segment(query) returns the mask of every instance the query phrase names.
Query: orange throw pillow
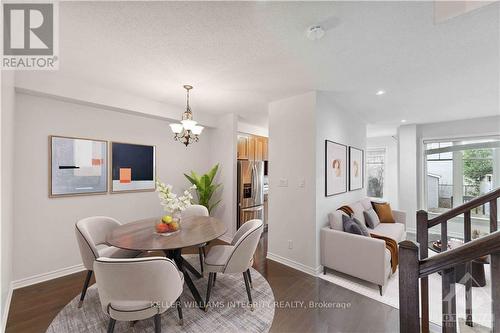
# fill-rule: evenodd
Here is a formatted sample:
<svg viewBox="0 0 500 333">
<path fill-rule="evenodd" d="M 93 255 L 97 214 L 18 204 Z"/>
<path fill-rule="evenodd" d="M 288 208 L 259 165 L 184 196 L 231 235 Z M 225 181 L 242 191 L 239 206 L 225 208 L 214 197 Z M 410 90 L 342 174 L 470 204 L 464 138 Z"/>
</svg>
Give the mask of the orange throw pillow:
<svg viewBox="0 0 500 333">
<path fill-rule="evenodd" d="M 373 206 L 379 218 L 381 223 L 395 223 L 395 221 L 390 204 L 388 203 L 378 203 L 372 202 Z"/>
</svg>

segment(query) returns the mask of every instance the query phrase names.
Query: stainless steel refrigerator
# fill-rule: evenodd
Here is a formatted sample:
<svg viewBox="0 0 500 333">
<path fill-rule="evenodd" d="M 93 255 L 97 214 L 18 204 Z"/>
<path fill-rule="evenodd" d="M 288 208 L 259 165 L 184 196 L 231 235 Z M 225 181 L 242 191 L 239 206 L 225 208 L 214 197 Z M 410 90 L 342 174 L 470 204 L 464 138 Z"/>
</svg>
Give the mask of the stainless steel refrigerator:
<svg viewBox="0 0 500 333">
<path fill-rule="evenodd" d="M 237 206 L 238 210 L 238 217 L 237 226 L 238 228 L 247 221 L 254 219 L 259 219 L 263 220 L 264 216 L 264 161 L 253 161 L 239 160 L 237 170 L 238 186 L 237 190 L 238 194 Z"/>
</svg>

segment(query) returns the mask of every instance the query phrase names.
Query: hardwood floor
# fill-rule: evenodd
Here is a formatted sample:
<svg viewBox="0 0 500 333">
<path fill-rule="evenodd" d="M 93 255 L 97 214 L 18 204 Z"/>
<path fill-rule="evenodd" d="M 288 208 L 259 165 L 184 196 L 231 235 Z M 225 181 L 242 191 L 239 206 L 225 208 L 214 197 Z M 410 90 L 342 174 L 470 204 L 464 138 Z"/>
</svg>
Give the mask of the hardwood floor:
<svg viewBox="0 0 500 333">
<path fill-rule="evenodd" d="M 267 234 L 264 234 L 260 242 L 255 256 L 254 267 L 265 276 L 272 288 L 277 303 L 274 320 L 270 332 L 399 332 L 399 315 L 398 310 L 338 286 L 272 261 L 266 259 L 267 247 Z M 6 333 L 39 333 L 44 332 L 58 312 L 72 299 L 80 293 L 86 272 L 82 272 L 20 289 L 14 291 L 8 319 Z M 319 307 L 325 304 L 335 304 L 337 308 L 331 308 Z"/>
</svg>

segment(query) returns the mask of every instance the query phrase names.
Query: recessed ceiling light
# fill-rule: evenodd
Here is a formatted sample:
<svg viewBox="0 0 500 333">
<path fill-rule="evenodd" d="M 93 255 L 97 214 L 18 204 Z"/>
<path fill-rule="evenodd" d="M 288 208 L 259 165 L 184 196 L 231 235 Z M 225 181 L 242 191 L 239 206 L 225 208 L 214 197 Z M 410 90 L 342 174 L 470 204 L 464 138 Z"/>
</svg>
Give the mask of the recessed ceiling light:
<svg viewBox="0 0 500 333">
<path fill-rule="evenodd" d="M 308 28 L 307 32 L 306 30 L 306 35 L 308 39 L 313 40 L 317 40 L 321 39 L 324 35 L 325 34 L 325 30 L 319 25 L 315 25 Z"/>
<path fill-rule="evenodd" d="M 403 120 L 402 118 L 401 123 L 406 123 L 408 121 L 404 119 Z"/>
<path fill-rule="evenodd" d="M 377 96 L 380 96 L 385 94 L 387 92 L 384 90 L 378 90 L 376 93 Z"/>
</svg>

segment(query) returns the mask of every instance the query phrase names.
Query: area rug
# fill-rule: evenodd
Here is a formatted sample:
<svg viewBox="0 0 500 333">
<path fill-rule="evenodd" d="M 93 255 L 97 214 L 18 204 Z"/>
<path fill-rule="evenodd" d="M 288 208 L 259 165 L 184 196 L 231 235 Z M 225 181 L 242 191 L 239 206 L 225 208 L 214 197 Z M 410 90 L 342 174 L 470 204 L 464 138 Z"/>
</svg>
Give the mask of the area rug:
<svg viewBox="0 0 500 333">
<path fill-rule="evenodd" d="M 205 312 L 194 306 L 194 300 L 186 284 L 182 295 L 184 324 L 179 327 L 177 309 L 171 308 L 161 315 L 163 332 L 269 332 L 274 316 L 274 296 L 271 288 L 263 276 L 251 267 L 251 273 L 253 285 L 252 296 L 255 306 L 254 311 L 250 311 L 244 281 L 242 274 L 218 274 L 215 285 L 212 290 L 210 302 L 212 306 Z M 87 292 L 83 307 L 78 310 L 79 295 L 63 308 L 53 321 L 47 330 L 47 333 L 106 332 L 109 318 L 102 310 L 98 295 L 97 287 L 95 283 Z M 116 322 L 115 333 L 126 332 L 154 332 L 153 318 L 137 322 L 133 327 L 129 322 Z M 193 280 L 203 299 L 206 293 L 208 277 Z M 187 258 L 194 267 L 198 267 L 197 262 L 197 257 L 191 258 Z"/>
<path fill-rule="evenodd" d="M 318 274 L 320 278 L 347 289 L 393 307 L 399 309 L 399 282 L 398 271 L 389 279 L 388 283 L 384 288 L 384 295 L 380 296 L 379 289 L 377 285 L 365 281 L 336 271 L 328 270 L 327 274 Z M 472 287 L 473 321 L 486 327 L 491 327 L 491 282 L 490 265 L 485 265 L 486 287 Z M 429 276 L 429 315 L 431 323 L 441 326 L 442 321 L 442 314 L 441 299 L 442 295 L 441 288 L 441 276 L 436 273 Z M 464 285 L 456 283 L 456 294 L 457 318 L 465 318 L 465 289 Z M 434 253 L 430 251 L 430 257 Z"/>
</svg>

